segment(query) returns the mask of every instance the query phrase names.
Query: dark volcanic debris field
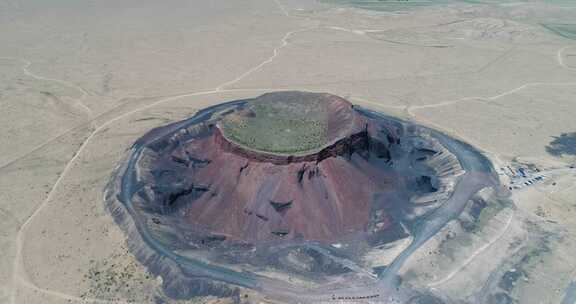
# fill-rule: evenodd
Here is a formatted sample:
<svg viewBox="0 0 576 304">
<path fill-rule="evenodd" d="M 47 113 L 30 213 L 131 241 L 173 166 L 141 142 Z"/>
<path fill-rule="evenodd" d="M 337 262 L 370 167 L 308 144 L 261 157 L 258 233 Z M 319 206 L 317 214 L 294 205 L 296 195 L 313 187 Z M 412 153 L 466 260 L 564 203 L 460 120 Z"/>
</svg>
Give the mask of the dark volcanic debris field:
<svg viewBox="0 0 576 304">
<path fill-rule="evenodd" d="M 162 276 L 167 294 L 179 298 L 205 294 L 233 295 L 237 286 L 259 290 L 280 288 L 266 293 L 297 297 L 298 290 L 330 283 L 336 276 L 361 277 L 367 275 L 361 270 L 362 256 L 373 248 L 412 236 L 420 220 L 438 208 L 453 190 L 453 180 L 464 172 L 457 158 L 428 129 L 357 108 L 344 99 L 328 94 L 297 92 L 267 93 L 257 98 L 226 103 L 201 111 L 190 119 L 152 130 L 138 140 L 116 173 L 108 188 L 108 207 L 128 235 L 131 248 L 140 260 L 154 273 Z M 265 276 L 264 270 L 275 273 L 274 277 Z M 296 277 L 299 283 L 285 279 Z"/>
</svg>

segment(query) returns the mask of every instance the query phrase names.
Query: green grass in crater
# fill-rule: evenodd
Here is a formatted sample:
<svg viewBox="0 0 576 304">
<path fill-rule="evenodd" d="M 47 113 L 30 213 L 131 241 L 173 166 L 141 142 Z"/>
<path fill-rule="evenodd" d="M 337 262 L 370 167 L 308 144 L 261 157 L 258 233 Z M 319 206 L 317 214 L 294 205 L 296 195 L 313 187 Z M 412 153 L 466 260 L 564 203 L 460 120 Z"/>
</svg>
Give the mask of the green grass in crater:
<svg viewBox="0 0 576 304">
<path fill-rule="evenodd" d="M 305 104 L 299 103 L 268 102 L 251 105 L 250 110 L 250 115 L 233 115 L 224 119 L 222 124 L 224 135 L 231 140 L 249 148 L 266 152 L 286 154 L 299 154 L 314 150 L 326 145 L 328 140 L 326 134 L 327 122 L 325 109 L 319 104 L 313 102 Z"/>
</svg>

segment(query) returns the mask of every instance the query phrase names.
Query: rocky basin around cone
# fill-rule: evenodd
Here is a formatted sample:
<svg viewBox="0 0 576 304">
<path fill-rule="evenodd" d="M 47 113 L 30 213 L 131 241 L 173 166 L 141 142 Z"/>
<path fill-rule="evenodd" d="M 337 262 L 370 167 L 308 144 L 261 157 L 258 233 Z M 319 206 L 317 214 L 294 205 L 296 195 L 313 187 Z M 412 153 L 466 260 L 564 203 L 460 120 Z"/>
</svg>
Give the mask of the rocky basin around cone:
<svg viewBox="0 0 576 304">
<path fill-rule="evenodd" d="M 173 297 L 182 298 L 203 294 L 232 295 L 238 286 L 259 290 L 264 285 L 287 284 L 298 290 L 298 284 L 286 281 L 279 274 L 320 285 L 330 283 L 335 276 L 356 276 L 359 272 L 352 266 L 366 264 L 365 256 L 372 250 L 413 235 L 420 221 L 437 208 L 450 196 L 456 180 L 463 171 L 457 156 L 444 146 L 435 133 L 426 128 L 355 106 L 340 97 L 323 93 L 277 92 L 246 100 L 233 101 L 202 110 L 189 119 L 151 130 L 136 142 L 115 173 L 107 189 L 107 206 L 127 234 L 130 246 L 140 261 L 149 267 L 152 273 L 162 276 L 166 293 Z M 269 271 L 277 274 L 271 279 Z"/>
</svg>

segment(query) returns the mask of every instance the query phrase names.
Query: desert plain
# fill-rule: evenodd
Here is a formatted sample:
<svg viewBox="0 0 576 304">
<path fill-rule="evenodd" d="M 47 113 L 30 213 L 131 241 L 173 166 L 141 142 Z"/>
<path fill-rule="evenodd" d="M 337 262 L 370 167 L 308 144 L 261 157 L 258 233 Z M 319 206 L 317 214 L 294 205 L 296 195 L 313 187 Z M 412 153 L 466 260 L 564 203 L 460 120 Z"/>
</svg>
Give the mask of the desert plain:
<svg viewBox="0 0 576 304">
<path fill-rule="evenodd" d="M 0 126 L 0 303 L 277 303 L 256 291 L 242 288 L 237 298 L 200 297 L 176 300 L 163 294 L 161 276 L 151 275 L 126 246 L 126 237 L 104 206 L 104 190 L 125 152 L 148 130 L 193 116 L 198 110 L 227 101 L 250 98 L 270 92 L 293 90 L 328 93 L 344 97 L 354 104 L 438 130 L 478 149 L 491 161 L 501 185 L 497 190 L 481 191 L 462 214 L 454 218 L 407 259 L 398 272 L 403 285 L 430 296 L 410 299 L 410 303 L 576 303 L 576 109 L 576 4 L 571 1 L 334 1 L 283 0 L 215 1 L 31 1 L 0 1 Z M 358 268 L 371 269 L 388 266 L 412 240 L 406 239 L 369 254 Z M 341 299 L 332 302 L 366 303 L 373 300 Z M 330 295 L 313 302 L 332 301 Z"/>
</svg>

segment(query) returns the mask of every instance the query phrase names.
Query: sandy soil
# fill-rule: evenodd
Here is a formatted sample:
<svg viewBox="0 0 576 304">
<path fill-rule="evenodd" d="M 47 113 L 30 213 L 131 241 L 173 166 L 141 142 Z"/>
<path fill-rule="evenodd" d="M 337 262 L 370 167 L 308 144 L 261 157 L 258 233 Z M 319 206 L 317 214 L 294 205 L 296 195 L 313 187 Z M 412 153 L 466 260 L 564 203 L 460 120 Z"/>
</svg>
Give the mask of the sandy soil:
<svg viewBox="0 0 576 304">
<path fill-rule="evenodd" d="M 431 7 L 399 14 L 385 13 L 325 5 L 303 0 L 197 1 L 35 1 L 0 1 L 0 106 L 2 110 L 0 125 L 0 303 L 154 303 L 154 297 L 162 297 L 159 278 L 150 277 L 126 250 L 123 236 L 103 207 L 103 189 L 124 151 L 148 129 L 190 116 L 203 107 L 229 100 L 256 96 L 265 92 L 289 89 L 330 92 L 375 109 L 402 116 L 439 129 L 476 146 L 504 165 L 521 156 L 546 170 L 565 166 L 575 160 L 575 154 L 551 155 L 546 148 L 555 137 L 575 131 L 576 43 L 539 27 L 535 18 L 561 18 L 575 11 L 568 9 L 560 15 L 550 7 L 533 17 L 537 4 L 509 6 L 460 5 Z M 538 235 L 551 234 L 549 249 L 539 262 L 524 267 L 529 279 L 519 281 L 510 294 L 521 303 L 559 303 L 568 284 L 576 278 L 576 262 L 572 256 L 576 243 L 575 175 L 572 171 L 554 174 L 544 183 L 512 192 L 514 207 L 497 212 L 486 229 L 453 249 L 457 252 L 449 258 L 438 250 L 443 237 L 454 227 L 449 226 L 411 258 L 402 271 L 412 284 L 441 293 L 445 298 L 484 302 L 474 294 L 486 287 L 477 277 L 496 280 L 495 268 L 514 267 L 516 251 L 509 245 L 519 241 L 526 247 L 539 246 Z M 206 298 L 192 301 L 207 303 L 218 300 Z"/>
</svg>

